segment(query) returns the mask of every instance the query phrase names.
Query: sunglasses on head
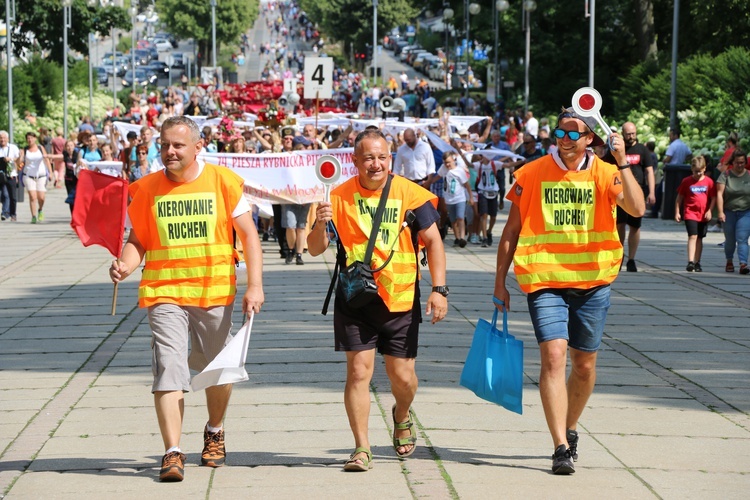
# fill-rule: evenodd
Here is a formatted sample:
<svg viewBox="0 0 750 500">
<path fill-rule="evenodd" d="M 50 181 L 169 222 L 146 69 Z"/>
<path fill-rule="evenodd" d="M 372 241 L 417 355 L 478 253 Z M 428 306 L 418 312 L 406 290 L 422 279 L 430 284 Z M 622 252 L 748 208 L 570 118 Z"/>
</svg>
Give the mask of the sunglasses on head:
<svg viewBox="0 0 750 500">
<path fill-rule="evenodd" d="M 558 128 L 553 131 L 553 135 L 558 139 L 563 139 L 566 135 L 573 141 L 578 141 L 581 137 L 589 134 L 589 132 L 569 131 L 564 130 Z"/>
</svg>

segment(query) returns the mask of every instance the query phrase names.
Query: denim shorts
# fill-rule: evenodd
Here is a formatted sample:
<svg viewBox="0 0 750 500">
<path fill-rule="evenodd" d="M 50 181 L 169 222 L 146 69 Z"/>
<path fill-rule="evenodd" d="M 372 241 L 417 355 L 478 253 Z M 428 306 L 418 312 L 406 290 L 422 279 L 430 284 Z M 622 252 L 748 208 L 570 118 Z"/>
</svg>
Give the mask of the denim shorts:
<svg viewBox="0 0 750 500">
<path fill-rule="evenodd" d="M 282 228 L 302 229 L 306 228 L 308 214 L 311 206 L 311 204 L 294 205 L 292 204 L 282 205 Z"/>
<path fill-rule="evenodd" d="M 595 288 L 586 290 L 574 289 L 545 289 L 529 294 L 527 298 L 532 322 L 538 343 L 559 339 L 567 339 L 569 347 L 586 352 L 595 352 L 600 348 L 607 312 L 610 306 L 610 285 L 604 285 Z"/>
<path fill-rule="evenodd" d="M 455 223 L 457 220 L 465 218 L 466 208 L 466 202 L 461 202 L 457 204 L 446 204 L 448 214 L 451 224 Z"/>
</svg>

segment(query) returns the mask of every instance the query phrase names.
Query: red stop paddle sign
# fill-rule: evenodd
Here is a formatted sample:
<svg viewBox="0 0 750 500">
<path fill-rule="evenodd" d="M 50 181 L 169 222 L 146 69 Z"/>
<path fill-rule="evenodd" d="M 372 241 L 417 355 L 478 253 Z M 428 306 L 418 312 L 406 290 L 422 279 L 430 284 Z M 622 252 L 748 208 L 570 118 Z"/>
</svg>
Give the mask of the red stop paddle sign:
<svg viewBox="0 0 750 500">
<path fill-rule="evenodd" d="M 330 201 L 330 187 L 338 181 L 341 175 L 341 163 L 336 157 L 329 155 L 321 155 L 316 162 L 316 175 L 319 181 L 325 185 L 325 200 L 326 202 Z"/>
<path fill-rule="evenodd" d="M 578 104 L 580 108 L 586 110 L 590 110 L 594 108 L 596 104 L 596 99 L 591 93 L 586 93 L 580 96 L 578 100 Z"/>
<path fill-rule="evenodd" d="M 606 123 L 600 113 L 602 102 L 601 96 L 597 90 L 591 87 L 582 87 L 575 92 L 572 99 L 572 106 L 574 111 L 579 115 L 585 117 L 591 117 L 595 118 L 597 122 L 609 138 L 612 129 Z"/>
<path fill-rule="evenodd" d="M 336 173 L 336 166 L 330 161 L 326 161 L 321 164 L 320 169 L 321 176 L 327 179 L 332 178 Z"/>
</svg>

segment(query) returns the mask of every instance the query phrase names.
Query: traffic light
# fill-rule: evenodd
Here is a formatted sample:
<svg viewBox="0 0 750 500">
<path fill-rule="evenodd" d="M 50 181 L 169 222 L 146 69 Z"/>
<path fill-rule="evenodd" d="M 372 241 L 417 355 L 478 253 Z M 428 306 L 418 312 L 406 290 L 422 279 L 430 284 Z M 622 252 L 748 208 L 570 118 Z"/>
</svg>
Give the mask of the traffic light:
<svg viewBox="0 0 750 500">
<path fill-rule="evenodd" d="M 373 48 L 371 44 L 366 44 L 366 55 L 365 59 L 367 60 L 371 60 L 373 56 Z"/>
</svg>

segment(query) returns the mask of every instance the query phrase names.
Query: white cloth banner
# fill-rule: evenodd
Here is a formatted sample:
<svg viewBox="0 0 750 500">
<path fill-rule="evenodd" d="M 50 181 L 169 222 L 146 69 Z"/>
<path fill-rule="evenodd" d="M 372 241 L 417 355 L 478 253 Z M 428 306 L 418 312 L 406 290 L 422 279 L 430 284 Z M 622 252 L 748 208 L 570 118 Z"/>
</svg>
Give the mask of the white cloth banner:
<svg viewBox="0 0 750 500">
<path fill-rule="evenodd" d="M 122 161 L 93 161 L 91 162 L 84 160 L 81 161 L 87 166 L 89 170 L 98 171 L 101 173 L 115 177 L 118 177 L 122 175 L 123 165 Z"/>
<path fill-rule="evenodd" d="M 206 162 L 227 167 L 242 177 L 245 181 L 244 192 L 249 202 L 257 205 L 276 204 L 304 204 L 323 201 L 326 187 L 317 179 L 315 167 L 318 157 L 325 154 L 334 156 L 341 162 L 342 168 L 341 176 L 337 185 L 358 174 L 353 162 L 353 148 L 342 149 L 296 151 L 292 153 L 256 154 L 205 153 L 198 156 Z"/>
<path fill-rule="evenodd" d="M 208 387 L 236 383 L 248 380 L 249 377 L 245 369 L 245 365 L 253 321 L 254 313 L 251 311 L 249 320 L 242 326 L 237 334 L 208 365 L 202 372 L 194 376 L 191 381 L 191 387 L 193 391 L 200 391 Z"/>
<path fill-rule="evenodd" d="M 122 148 L 127 144 L 127 133 L 133 130 L 140 138 L 140 134 L 142 126 L 137 124 L 132 124 L 127 122 L 115 121 L 111 124 L 117 130 L 119 137 L 119 142 Z"/>
<path fill-rule="evenodd" d="M 476 150 L 472 152 L 466 154 L 468 158 L 474 155 L 483 156 L 491 160 L 496 158 L 509 159 L 516 161 L 519 160 L 524 160 L 524 157 L 516 154 L 509 151 L 491 148 Z"/>
<path fill-rule="evenodd" d="M 487 117 L 481 116 L 461 116 L 451 115 L 449 119 L 450 124 L 458 129 L 465 128 L 469 128 L 476 123 L 481 121 Z"/>
</svg>

